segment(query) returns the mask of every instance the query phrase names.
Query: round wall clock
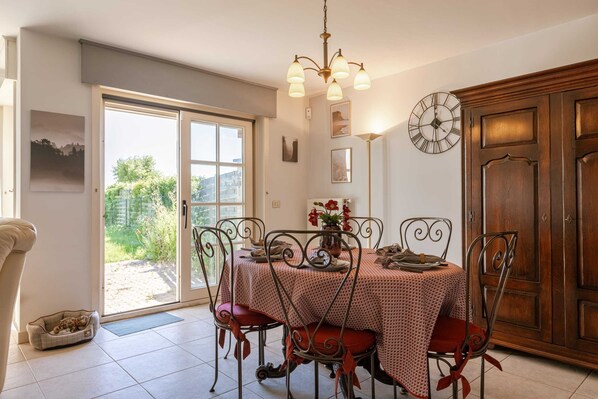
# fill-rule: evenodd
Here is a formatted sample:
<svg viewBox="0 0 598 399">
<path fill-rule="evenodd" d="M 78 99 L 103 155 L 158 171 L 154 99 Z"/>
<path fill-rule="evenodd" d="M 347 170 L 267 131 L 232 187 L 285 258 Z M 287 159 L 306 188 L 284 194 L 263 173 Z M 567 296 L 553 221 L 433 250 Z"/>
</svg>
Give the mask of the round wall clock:
<svg viewBox="0 0 598 399">
<path fill-rule="evenodd" d="M 421 99 L 415 106 L 410 116 L 408 124 L 409 135 L 413 144 L 422 152 L 430 154 L 438 154 L 447 151 L 457 144 L 461 137 L 460 120 L 460 104 L 458 99 L 454 95 L 444 92 L 435 92 Z"/>
</svg>

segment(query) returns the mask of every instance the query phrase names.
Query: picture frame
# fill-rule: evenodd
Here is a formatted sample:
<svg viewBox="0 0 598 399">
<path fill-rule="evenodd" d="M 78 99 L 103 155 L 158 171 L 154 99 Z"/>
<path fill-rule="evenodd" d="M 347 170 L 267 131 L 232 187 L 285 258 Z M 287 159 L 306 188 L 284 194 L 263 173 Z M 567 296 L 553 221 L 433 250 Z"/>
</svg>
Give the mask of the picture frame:
<svg viewBox="0 0 598 399">
<path fill-rule="evenodd" d="M 342 103 L 331 104 L 330 109 L 330 134 L 332 138 L 336 138 L 343 137 L 351 135 L 351 105 L 350 101 L 340 102 Z"/>
<path fill-rule="evenodd" d="M 352 148 L 347 148 L 331 149 L 331 183 L 352 183 Z"/>
<path fill-rule="evenodd" d="M 34 110 L 31 110 L 30 129 L 30 146 L 31 146 L 29 187 L 31 191 L 58 192 L 83 192 L 85 183 L 85 118 L 81 116 Z"/>
<path fill-rule="evenodd" d="M 298 139 L 293 137 L 282 136 L 282 162 L 291 162 L 298 163 Z"/>
</svg>

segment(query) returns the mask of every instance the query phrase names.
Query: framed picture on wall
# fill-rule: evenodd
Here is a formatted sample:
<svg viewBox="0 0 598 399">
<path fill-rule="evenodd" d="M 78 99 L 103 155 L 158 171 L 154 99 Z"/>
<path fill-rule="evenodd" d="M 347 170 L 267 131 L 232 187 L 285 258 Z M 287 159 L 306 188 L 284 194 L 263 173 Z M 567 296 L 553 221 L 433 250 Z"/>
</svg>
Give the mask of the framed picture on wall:
<svg viewBox="0 0 598 399">
<path fill-rule="evenodd" d="M 331 183 L 350 183 L 352 180 L 352 148 L 342 148 L 340 149 L 335 149 L 331 150 Z"/>
<path fill-rule="evenodd" d="M 284 136 L 282 138 L 282 158 L 283 162 L 298 162 L 298 139 L 290 137 Z"/>
<path fill-rule="evenodd" d="M 351 135 L 351 105 L 350 101 L 330 105 L 330 115 L 331 137 L 336 138 Z"/>
<path fill-rule="evenodd" d="M 63 192 L 84 192 L 85 160 L 85 118 L 80 116 L 33 110 L 31 110 L 31 128 L 30 133 L 31 147 L 30 191 Z"/>
</svg>

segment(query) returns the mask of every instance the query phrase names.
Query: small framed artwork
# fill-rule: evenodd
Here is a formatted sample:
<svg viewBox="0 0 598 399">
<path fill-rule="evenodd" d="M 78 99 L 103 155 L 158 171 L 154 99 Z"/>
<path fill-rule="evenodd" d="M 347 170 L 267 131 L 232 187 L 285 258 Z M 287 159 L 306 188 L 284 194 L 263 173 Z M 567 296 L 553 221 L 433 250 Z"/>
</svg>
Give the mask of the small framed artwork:
<svg viewBox="0 0 598 399">
<path fill-rule="evenodd" d="M 351 135 L 351 105 L 350 101 L 330 105 L 331 138 L 336 138 Z"/>
<path fill-rule="evenodd" d="M 335 149 L 331 150 L 331 183 L 350 183 L 352 180 L 352 148 L 342 148 L 340 149 Z"/>
<path fill-rule="evenodd" d="M 59 192 L 84 192 L 85 160 L 85 118 L 80 116 L 33 110 L 31 110 L 31 128 L 30 132 L 31 148 L 30 191 Z"/>
<path fill-rule="evenodd" d="M 282 160 L 285 162 L 298 162 L 298 139 L 290 137 L 282 136 Z"/>
</svg>

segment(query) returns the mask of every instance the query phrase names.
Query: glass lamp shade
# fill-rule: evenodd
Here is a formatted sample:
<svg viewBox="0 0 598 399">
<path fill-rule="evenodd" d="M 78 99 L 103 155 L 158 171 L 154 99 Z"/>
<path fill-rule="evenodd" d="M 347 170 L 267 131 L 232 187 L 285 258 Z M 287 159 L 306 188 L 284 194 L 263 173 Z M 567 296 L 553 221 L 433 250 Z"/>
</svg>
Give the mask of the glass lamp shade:
<svg viewBox="0 0 598 399">
<path fill-rule="evenodd" d="M 327 93 L 327 99 L 331 101 L 337 101 L 342 99 L 343 97 L 342 90 L 340 86 L 336 81 L 337 80 L 333 80 L 333 81 L 329 87 Z"/>
<path fill-rule="evenodd" d="M 362 66 L 356 75 L 354 81 L 354 88 L 357 90 L 365 90 L 370 88 L 371 86 L 371 81 L 369 76 Z"/>
<path fill-rule="evenodd" d="M 331 66 L 331 74 L 334 79 L 342 79 L 347 78 L 350 74 L 349 64 L 345 58 L 340 54 L 334 59 L 334 60 Z"/>
<path fill-rule="evenodd" d="M 305 89 L 303 84 L 301 83 L 291 83 L 289 87 L 289 96 L 292 97 L 304 97 L 305 95 Z"/>
<path fill-rule="evenodd" d="M 299 62 L 298 61 L 294 61 L 290 66 L 287 73 L 287 82 L 292 83 L 290 84 L 302 83 L 305 81 L 305 77 L 303 68 Z"/>
</svg>

